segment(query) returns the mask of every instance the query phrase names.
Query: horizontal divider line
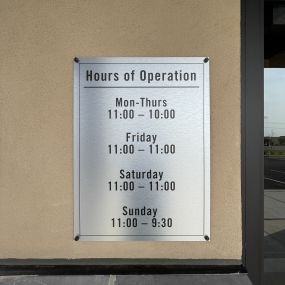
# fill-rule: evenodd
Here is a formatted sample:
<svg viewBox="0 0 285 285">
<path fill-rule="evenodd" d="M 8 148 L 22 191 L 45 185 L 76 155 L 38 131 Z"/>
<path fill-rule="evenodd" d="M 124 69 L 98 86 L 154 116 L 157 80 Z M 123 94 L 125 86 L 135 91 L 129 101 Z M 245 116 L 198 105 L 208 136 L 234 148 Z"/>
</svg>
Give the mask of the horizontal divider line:
<svg viewBox="0 0 285 285">
<path fill-rule="evenodd" d="M 264 218 L 264 220 L 268 221 L 281 220 L 285 220 L 285 218 Z"/>
<path fill-rule="evenodd" d="M 176 64 L 180 64 L 184 65 L 185 64 L 189 65 L 194 64 L 203 64 L 205 63 L 194 62 L 190 63 L 192 62 L 89 62 L 79 62 L 79 64 L 111 64 L 109 65 L 116 64 L 135 64 L 144 65 L 151 64 L 149 65 L 158 64 L 170 64 L 168 65 Z"/>
<path fill-rule="evenodd" d="M 189 237 L 194 236 L 199 236 L 204 237 L 204 235 L 85 235 L 81 234 L 79 235 L 83 237 L 86 236 L 111 236 L 109 237 L 114 236 L 191 236 Z"/>
<path fill-rule="evenodd" d="M 199 86 L 85 86 L 83 87 L 87 89 L 91 89 L 110 88 L 199 88 Z"/>
</svg>

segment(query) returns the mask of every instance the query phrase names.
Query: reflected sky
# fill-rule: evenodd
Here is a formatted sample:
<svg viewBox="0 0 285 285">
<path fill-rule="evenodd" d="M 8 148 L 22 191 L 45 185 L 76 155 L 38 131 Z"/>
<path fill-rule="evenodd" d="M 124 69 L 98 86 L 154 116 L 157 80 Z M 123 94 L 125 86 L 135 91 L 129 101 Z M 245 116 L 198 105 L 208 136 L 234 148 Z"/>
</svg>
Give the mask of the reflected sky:
<svg viewBox="0 0 285 285">
<path fill-rule="evenodd" d="M 285 135 L 285 68 L 265 68 L 264 71 L 264 135 L 276 137 Z"/>
</svg>

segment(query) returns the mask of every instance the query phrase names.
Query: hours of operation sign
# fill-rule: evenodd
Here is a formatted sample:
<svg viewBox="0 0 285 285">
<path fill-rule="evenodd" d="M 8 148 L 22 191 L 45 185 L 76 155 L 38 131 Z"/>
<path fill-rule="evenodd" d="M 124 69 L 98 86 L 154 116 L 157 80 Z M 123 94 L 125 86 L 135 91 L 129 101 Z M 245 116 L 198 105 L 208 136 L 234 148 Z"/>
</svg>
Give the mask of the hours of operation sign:
<svg viewBox="0 0 285 285">
<path fill-rule="evenodd" d="M 92 58 L 75 58 L 74 63 L 74 239 L 81 241 L 129 241 L 133 240 L 158 241 L 208 241 L 210 237 L 210 143 L 209 84 L 209 59 L 205 57 L 111 57 L 107 58 L 96 57 Z"/>
</svg>

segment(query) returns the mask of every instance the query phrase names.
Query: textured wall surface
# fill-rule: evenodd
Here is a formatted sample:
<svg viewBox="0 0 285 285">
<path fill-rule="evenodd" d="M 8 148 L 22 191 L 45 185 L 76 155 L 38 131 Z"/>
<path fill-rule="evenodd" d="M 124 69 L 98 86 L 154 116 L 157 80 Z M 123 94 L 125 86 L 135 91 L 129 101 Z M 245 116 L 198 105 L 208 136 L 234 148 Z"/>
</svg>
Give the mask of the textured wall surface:
<svg viewBox="0 0 285 285">
<path fill-rule="evenodd" d="M 234 0 L 123 0 L 119 1 L 111 0 L 0 0 L 0 95 L 1 99 L 0 192 L 0 258 L 125 258 L 240 259 L 242 247 L 240 169 L 240 0 Z M 73 242 L 72 140 L 72 112 L 73 64 L 72 59 L 76 56 L 209 56 L 211 60 L 210 70 L 211 100 L 211 242 Z"/>
</svg>

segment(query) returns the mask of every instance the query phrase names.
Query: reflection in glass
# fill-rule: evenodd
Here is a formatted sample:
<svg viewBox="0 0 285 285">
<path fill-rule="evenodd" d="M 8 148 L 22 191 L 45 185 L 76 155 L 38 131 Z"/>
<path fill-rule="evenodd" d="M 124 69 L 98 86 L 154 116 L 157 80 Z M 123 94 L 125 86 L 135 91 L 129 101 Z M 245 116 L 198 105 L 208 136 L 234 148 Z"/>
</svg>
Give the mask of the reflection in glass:
<svg viewBox="0 0 285 285">
<path fill-rule="evenodd" d="M 264 256 L 265 272 L 285 272 L 285 69 L 279 68 L 266 68 L 264 72 Z"/>
</svg>

